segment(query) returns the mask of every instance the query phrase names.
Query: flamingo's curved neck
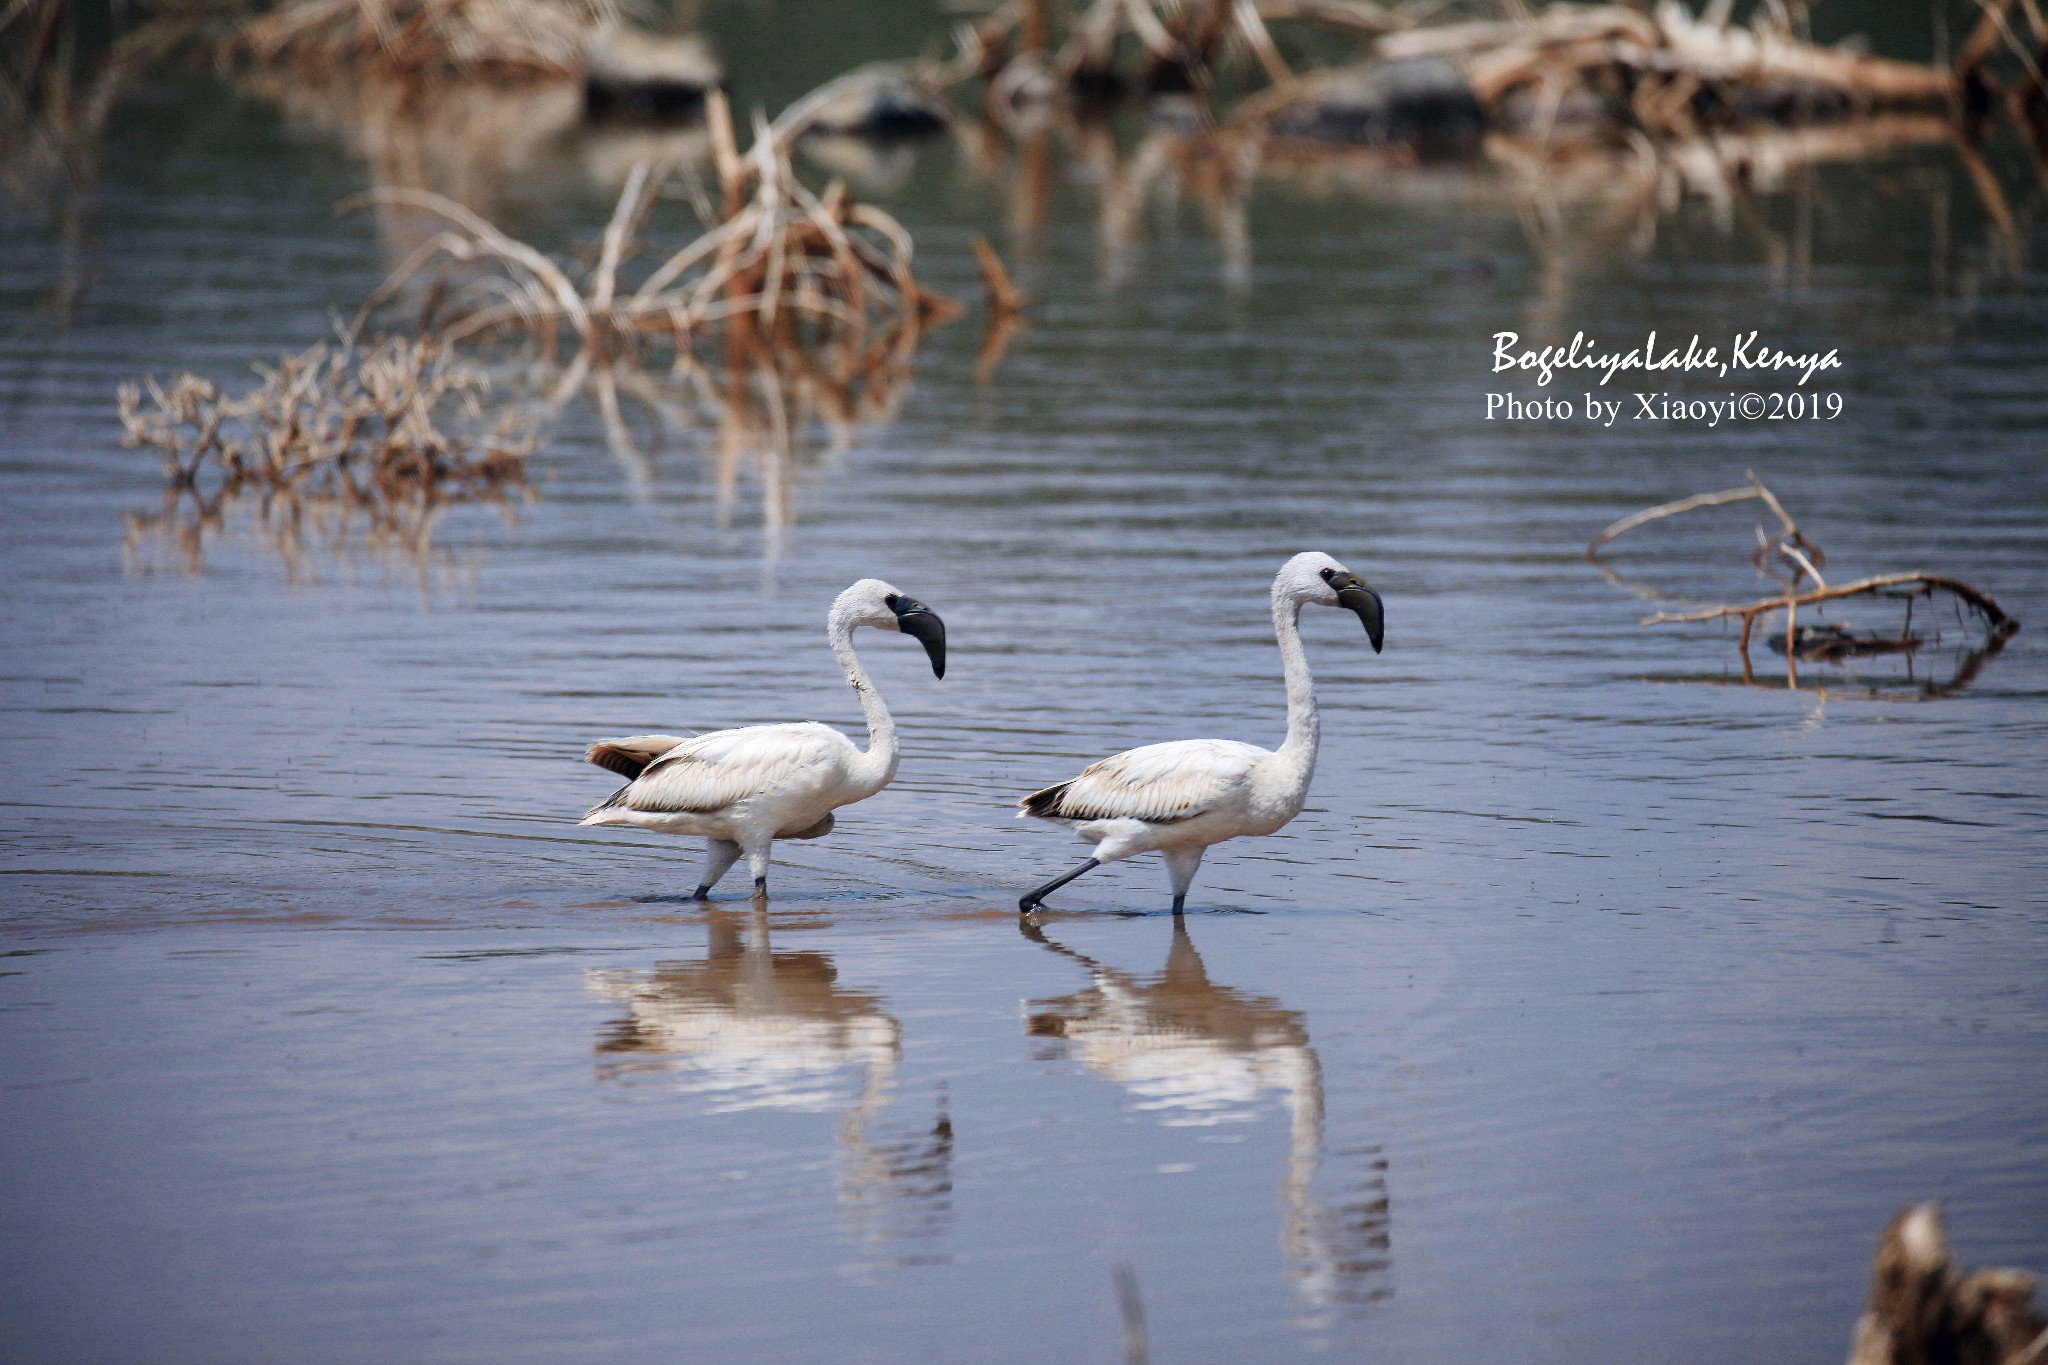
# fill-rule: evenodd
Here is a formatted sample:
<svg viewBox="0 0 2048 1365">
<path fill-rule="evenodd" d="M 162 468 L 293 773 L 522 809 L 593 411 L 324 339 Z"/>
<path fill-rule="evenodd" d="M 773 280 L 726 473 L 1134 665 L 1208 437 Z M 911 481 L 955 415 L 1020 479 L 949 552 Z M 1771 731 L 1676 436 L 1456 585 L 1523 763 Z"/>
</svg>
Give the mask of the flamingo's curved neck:
<svg viewBox="0 0 2048 1365">
<path fill-rule="evenodd" d="M 1272 606 L 1276 635 L 1282 657 L 1287 699 L 1287 727 L 1285 740 L 1274 756 L 1276 773 L 1297 803 L 1305 794 L 1313 775 L 1319 740 L 1319 719 L 1312 678 L 1299 631 L 1300 603 L 1275 584 Z"/>
<path fill-rule="evenodd" d="M 833 651 L 861 707 L 869 735 L 869 747 L 858 761 L 855 777 L 870 793 L 881 790 L 893 779 L 899 762 L 899 748 L 893 719 L 852 646 L 852 623 L 836 615 L 830 623 L 829 636 Z"/>
</svg>

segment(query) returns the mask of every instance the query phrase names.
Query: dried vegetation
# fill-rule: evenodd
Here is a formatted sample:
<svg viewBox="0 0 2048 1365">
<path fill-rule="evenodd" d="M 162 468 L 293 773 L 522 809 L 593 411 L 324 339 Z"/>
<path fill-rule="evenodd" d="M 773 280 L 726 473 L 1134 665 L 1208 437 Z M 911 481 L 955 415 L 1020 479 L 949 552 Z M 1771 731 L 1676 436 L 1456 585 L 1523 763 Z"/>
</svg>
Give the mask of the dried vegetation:
<svg viewBox="0 0 2048 1365">
<path fill-rule="evenodd" d="M 337 544 L 360 526 L 367 545 L 424 559 L 441 511 L 462 503 L 487 503 L 508 510 L 527 493 L 524 462 L 534 442 L 518 421 L 490 406 L 488 381 L 479 369 L 454 359 L 440 343 L 394 338 L 370 344 L 321 344 L 256 371 L 260 382 L 241 395 L 228 395 L 205 379 L 182 373 L 166 387 L 153 379 L 121 387 L 119 399 L 125 444 L 155 451 L 166 474 L 164 509 L 130 517 L 128 548 L 137 555 L 152 541 L 171 545 L 184 568 L 200 568 L 207 536 L 222 529 L 237 504 L 251 505 L 288 562 L 300 559 L 308 526 L 317 525 Z"/>
<path fill-rule="evenodd" d="M 638 489 L 652 486 L 650 453 L 668 437 L 714 431 L 720 506 L 730 506 L 743 472 L 756 474 L 770 530 L 790 520 L 792 483 L 815 431 L 827 458 L 850 445 L 857 426 L 891 415 L 905 390 L 912 358 L 926 330 L 956 317 L 960 307 L 917 282 L 910 236 L 889 213 L 855 198 L 839 180 L 814 193 L 796 174 L 791 149 L 822 101 L 802 100 L 775 123 L 757 118 L 748 150 L 740 152 L 723 97 L 714 91 L 707 103 L 713 183 L 706 187 L 685 167 L 643 162 L 632 168 L 602 236 L 582 265 L 565 264 L 449 199 L 424 191 L 391 187 L 375 198 L 430 215 L 438 226 L 366 303 L 363 316 L 416 304 L 413 326 L 442 342 L 528 357 L 537 382 L 558 405 L 580 391 L 590 394 L 614 452 Z M 654 246 L 655 214 L 675 197 L 691 199 L 706 228 L 680 246 Z M 999 266 L 984 262 L 993 319 L 1009 321 L 1023 304 Z"/>
<path fill-rule="evenodd" d="M 2035 1278 L 2017 1269 L 1961 1270 L 1950 1249 L 1937 1205 L 1926 1203 L 1903 1209 L 1887 1226 L 1874 1259 L 1870 1299 L 1855 1328 L 1848 1365 L 2042 1365 L 2048 1361 L 2048 1322 L 2034 1308 Z"/>
<path fill-rule="evenodd" d="M 227 60 L 275 71 L 283 69 L 317 81 L 331 80 L 338 71 L 377 71 L 425 80 L 452 76 L 515 80 L 582 75 L 592 33 L 620 19 L 614 0 L 292 0 L 249 16 L 220 48 Z"/>
<path fill-rule="evenodd" d="M 1659 611 L 1644 619 L 1643 625 L 1738 620 L 1744 683 L 1756 681 L 1750 651 L 1756 624 L 1782 612 L 1784 628 L 1765 643 L 1786 659 L 1786 687 L 1798 687 L 1798 661 L 1834 662 L 1884 654 L 1912 655 L 1936 640 L 1914 628 L 1915 603 L 1941 597 L 1954 605 L 1959 622 L 1965 612 L 1979 623 L 1983 635 L 1964 665 L 1971 677 L 2020 627 L 1988 594 L 1957 578 L 1918 571 L 1881 574 L 1830 584 L 1821 573 L 1828 559 L 1791 518 L 1777 497 L 1751 472 L 1745 486 L 1694 495 L 1648 508 L 1610 524 L 1588 545 L 1585 557 L 1616 583 L 1629 584 L 1600 561 L 1600 552 L 1619 536 L 1649 523 L 1700 509 L 1754 500 L 1766 507 L 1777 524 L 1773 533 L 1758 525 L 1752 565 L 1781 586 L 1777 593 L 1750 603 L 1706 605 L 1679 611 Z M 1852 599 L 1870 599 L 1904 604 L 1903 622 L 1894 630 L 1859 630 L 1832 623 L 1799 625 L 1802 608 L 1819 615 L 1827 604 Z"/>
<path fill-rule="evenodd" d="M 1067 139 L 1099 198 L 1106 280 L 1123 278 L 1150 206 L 1193 200 L 1206 212 L 1234 286 L 1250 287 L 1249 187 L 1259 175 L 1323 176 L 1339 165 L 1399 177 L 1426 160 L 1449 156 L 1506 185 L 1542 262 L 1542 310 L 1560 318 L 1573 272 L 1621 243 L 1645 250 L 1659 218 L 1690 193 L 1713 198 L 1720 219 L 1752 224 L 1778 260 L 1798 262 L 1802 244 L 1776 234 L 1751 200 L 1827 161 L 1950 139 L 2017 261 L 2018 221 L 1971 140 L 2007 112 L 2042 150 L 2048 24 L 2026 0 L 1987 0 L 1953 67 L 1893 62 L 1810 42 L 1802 4 L 1761 3 L 1739 24 L 1731 0 L 1712 0 L 1696 15 L 1681 5 L 1446 5 L 1337 0 L 1009 0 L 957 29 L 949 60 L 861 68 L 815 91 L 771 123 L 757 115 L 743 152 L 706 47 L 623 28 L 616 0 L 286 0 L 242 8 L 221 51 L 274 93 L 334 91 L 311 104 L 362 134 L 396 268 L 362 311 L 429 337 L 436 357 L 459 345 L 528 358 L 555 405 L 587 391 L 636 483 L 652 477 L 644 449 L 672 433 L 716 429 L 721 495 L 750 463 L 759 469 L 771 525 L 787 519 L 789 477 L 817 431 L 828 456 L 899 403 L 922 335 L 960 310 L 918 283 L 903 225 L 838 182 L 814 191 L 795 172 L 797 146 L 939 128 L 951 120 L 936 93 L 981 86 L 984 119 L 961 132 L 974 163 L 1012 198 L 1012 227 L 1026 234 L 1043 221 L 1053 179 L 1050 140 Z M 494 223 L 493 189 L 571 125 L 607 121 L 599 105 L 693 119 L 689 145 L 635 146 L 607 179 L 624 185 L 599 243 L 573 263 L 517 239 Z M 1914 648 L 1911 627 L 1883 641 L 1798 626 L 1798 613 L 1843 597 L 1951 596 L 1985 621 L 1992 648 L 2012 629 L 1995 605 L 1953 580 L 1910 573 L 1829 586 L 1812 546 L 1785 540 L 1762 558 L 1797 567 L 1779 597 L 1712 611 L 1742 621 L 1744 665 L 1755 621 L 1782 609 L 1793 660 Z M 989 304 L 977 375 L 986 382 L 1021 323 L 1025 301 L 987 241 L 975 244 Z M 1134 149 L 1089 113 L 1122 96 L 1162 96 Z M 656 222 L 677 199 L 695 204 L 703 230 L 680 240 Z M 239 453 L 209 455 L 235 487 L 279 484 L 275 466 L 229 472 Z M 234 415 L 247 431 L 296 418 L 251 406 Z M 55 13 L 57 0 L 19 0 L 4 16 Z M 197 404 L 196 392 L 174 386 L 163 402 Z M 1590 219 L 1572 223 L 1566 204 L 1591 205 Z"/>
<path fill-rule="evenodd" d="M 680 355 L 712 338 L 724 343 L 728 355 L 757 346 L 804 353 L 845 379 L 913 350 L 923 328 L 956 315 L 958 306 L 919 287 L 911 269 L 912 239 L 892 215 L 855 200 L 839 181 L 816 195 L 794 174 L 788 135 L 758 120 L 752 147 L 744 156 L 737 150 L 721 96 L 710 101 L 712 142 L 723 207 L 709 230 L 674 252 L 650 253 L 644 233 L 667 171 L 642 165 L 631 174 L 603 235 L 595 261 L 580 275 L 446 198 L 419 191 L 387 190 L 378 196 L 438 215 L 444 228 L 403 263 L 366 307 L 379 308 L 406 290 L 425 291 L 422 327 L 450 342 L 523 337 L 553 356 L 566 336 L 594 360 L 634 354 L 659 343 Z"/>
<path fill-rule="evenodd" d="M 1753 239 L 1776 276 L 1797 284 L 1812 264 L 1820 167 L 1946 147 L 1983 210 L 1989 252 L 1966 258 L 1955 279 L 1962 290 L 2022 266 L 2031 206 L 2016 204 L 1983 140 L 2003 111 L 2020 120 L 2039 156 L 2048 31 L 2037 6 L 1983 0 L 1983 17 L 1954 64 L 1905 63 L 1811 41 L 1805 4 L 1711 0 L 1696 12 L 1679 3 L 1613 5 L 1490 3 L 1380 5 L 1360 0 L 1013 0 L 956 29 L 950 57 L 921 68 L 928 85 L 974 96 L 981 116 L 960 129 L 974 167 L 1009 200 L 1013 231 L 1035 231 L 1055 183 L 1082 184 L 1099 197 L 1105 275 L 1112 284 L 1130 274 L 1147 214 L 1197 205 L 1219 242 L 1226 285 L 1252 287 L 1246 204 L 1255 182 L 1280 179 L 1305 190 L 1511 209 L 1540 265 L 1529 328 L 1546 334 L 1563 324 L 1577 279 L 1619 256 L 1649 252 L 1667 218 L 1703 199 L 1722 235 Z M 1943 240 L 1950 240 L 1950 169 L 1929 159 L 1885 180 L 1885 194 L 1924 188 Z M 1146 124 L 1135 146 L 1122 145 L 1105 113 L 1129 98 L 1145 98 Z M 1064 145 L 1082 166 L 1061 178 L 1055 149 Z"/>
</svg>

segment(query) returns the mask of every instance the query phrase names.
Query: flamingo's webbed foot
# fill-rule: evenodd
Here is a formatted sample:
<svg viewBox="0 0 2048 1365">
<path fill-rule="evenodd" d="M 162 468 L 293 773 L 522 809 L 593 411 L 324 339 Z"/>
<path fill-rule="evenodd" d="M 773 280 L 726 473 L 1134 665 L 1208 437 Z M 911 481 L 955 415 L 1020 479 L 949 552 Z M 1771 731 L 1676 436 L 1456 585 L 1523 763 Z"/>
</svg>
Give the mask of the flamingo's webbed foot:
<svg viewBox="0 0 2048 1365">
<path fill-rule="evenodd" d="M 1063 875 L 1054 879 L 1030 892 L 1020 899 L 1019 906 L 1020 913 L 1028 913 L 1041 907 L 1044 897 L 1099 865 L 1099 860 L 1091 856 L 1078 867 Z"/>
</svg>

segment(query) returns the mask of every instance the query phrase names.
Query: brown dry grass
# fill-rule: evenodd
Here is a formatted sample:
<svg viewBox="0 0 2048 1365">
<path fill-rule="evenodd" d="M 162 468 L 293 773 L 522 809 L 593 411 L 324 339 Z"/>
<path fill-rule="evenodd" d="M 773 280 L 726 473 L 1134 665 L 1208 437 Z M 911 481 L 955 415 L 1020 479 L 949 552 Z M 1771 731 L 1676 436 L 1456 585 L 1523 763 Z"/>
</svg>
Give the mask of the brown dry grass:
<svg viewBox="0 0 2048 1365">
<path fill-rule="evenodd" d="M 164 508 L 129 518 L 128 548 L 133 553 L 152 540 L 171 543 L 185 568 L 198 569 L 207 537 L 223 528 L 234 505 L 256 498 L 259 520 L 289 562 L 299 560 L 308 523 L 322 525 L 337 542 L 359 525 L 371 549 L 402 549 L 417 560 L 425 558 L 440 511 L 455 504 L 484 502 L 506 507 L 526 493 L 525 460 L 535 442 L 519 423 L 488 406 L 488 381 L 480 371 L 453 358 L 441 343 L 397 338 L 366 344 L 324 344 L 256 369 L 260 382 L 237 397 L 192 374 L 180 374 L 165 387 L 153 378 L 120 388 L 119 402 L 125 445 L 155 451 L 166 475 Z"/>
<path fill-rule="evenodd" d="M 919 287 L 911 268 L 913 246 L 907 231 L 886 211 L 854 200 L 840 181 L 815 194 L 794 174 L 789 130 L 757 120 L 752 148 L 743 156 L 736 150 L 722 97 L 713 94 L 710 118 L 723 207 L 711 229 L 666 256 L 649 251 L 645 230 L 670 170 L 642 165 L 630 176 L 588 269 L 568 267 L 450 200 L 419 190 L 388 190 L 376 198 L 433 214 L 443 228 L 405 260 L 365 306 L 365 316 L 409 292 L 425 299 L 421 327 L 450 343 L 497 339 L 526 340 L 551 357 L 566 338 L 593 362 L 636 356 L 663 345 L 678 357 L 715 340 L 742 366 L 755 347 L 797 354 L 845 382 L 913 351 L 924 328 L 957 316 L 958 305 Z"/>
<path fill-rule="evenodd" d="M 592 30 L 620 18 L 616 0 L 292 0 L 244 21 L 221 51 L 232 62 L 295 70 L 312 77 L 330 79 L 338 69 L 370 70 L 423 78 L 457 75 L 516 79 L 581 74 Z"/>
</svg>

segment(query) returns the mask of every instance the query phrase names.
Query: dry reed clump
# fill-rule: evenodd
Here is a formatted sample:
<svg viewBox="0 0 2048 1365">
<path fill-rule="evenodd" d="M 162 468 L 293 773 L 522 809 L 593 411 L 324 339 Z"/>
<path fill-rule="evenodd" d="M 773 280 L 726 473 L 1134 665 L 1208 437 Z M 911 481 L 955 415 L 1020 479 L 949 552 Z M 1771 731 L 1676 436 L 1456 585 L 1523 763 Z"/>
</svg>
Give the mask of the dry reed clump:
<svg viewBox="0 0 2048 1365">
<path fill-rule="evenodd" d="M 2035 1277 L 2022 1270 L 1989 1268 L 1965 1272 L 1958 1265 L 1948 1243 L 1937 1204 L 1927 1202 L 1904 1209 L 1887 1226 L 1873 1261 L 1871 1293 L 1854 1333 L 1847 1365 L 1932 1365 L 1936 1361 L 1962 1365 L 2039 1365 L 2048 1360 L 2048 1322 L 2034 1308 Z"/>
<path fill-rule="evenodd" d="M 1972 656 L 1970 672 L 2020 629 L 2020 624 L 1984 592 L 1959 579 L 1919 571 L 1883 574 L 1830 585 L 1821 572 L 1827 557 L 1804 534 L 1773 493 L 1751 472 L 1744 487 L 1694 495 L 1648 508 L 1612 523 L 1590 542 L 1584 554 L 1614 581 L 1621 581 L 1599 562 L 1599 552 L 1617 537 L 1644 524 L 1703 508 L 1754 500 L 1765 504 L 1779 525 L 1775 536 L 1757 526 L 1753 565 L 1782 585 L 1781 594 L 1746 604 L 1718 604 L 1685 611 L 1659 611 L 1643 620 L 1644 625 L 1737 619 L 1741 622 L 1740 648 L 1745 682 L 1754 682 L 1749 646 L 1757 621 L 1778 612 L 1785 613 L 1785 629 L 1765 643 L 1786 658 L 1787 686 L 1797 687 L 1797 660 L 1838 661 L 1853 657 L 1886 654 L 1911 655 L 1930 641 L 1913 630 L 1913 607 L 1916 601 L 1943 595 L 1981 621 L 1985 639 Z M 1859 631 L 1832 624 L 1799 626 L 1800 608 L 1821 609 L 1826 603 L 1857 597 L 1904 603 L 1904 622 L 1896 632 Z"/>
<path fill-rule="evenodd" d="M 410 287 L 426 286 L 423 328 L 449 343 L 495 338 L 526 339 L 552 358 L 566 333 L 589 364 L 637 354 L 665 342 L 679 358 L 710 338 L 724 341 L 728 360 L 759 347 L 806 354 L 844 380 L 910 354 L 925 327 L 955 317 L 957 305 L 920 287 L 911 270 L 913 242 L 900 223 L 882 209 L 853 200 L 840 181 L 816 195 L 796 177 L 789 154 L 797 122 L 757 123 L 752 148 L 744 157 L 737 150 L 723 97 L 713 93 L 707 107 L 723 207 L 702 206 L 716 226 L 629 281 L 648 249 L 643 235 L 667 171 L 641 164 L 629 177 L 589 270 L 576 273 L 454 202 L 424 191 L 386 190 L 376 200 L 407 205 L 437 216 L 444 228 L 406 259 L 364 307 L 367 315 Z"/>
<path fill-rule="evenodd" d="M 956 26 L 953 57 L 931 71 L 934 81 L 948 86 L 976 78 L 985 84 L 990 108 L 999 111 L 1072 94 L 1086 98 L 1184 91 L 1213 95 L 1219 77 L 1233 64 L 1253 64 L 1267 81 L 1285 85 L 1292 75 L 1265 23 L 1267 18 L 1306 18 L 1344 29 L 1398 27 L 1406 20 L 1378 6 L 1353 0 L 1320 0 L 1255 3 L 1251 0 L 1093 0 L 1062 24 L 1051 0 L 1009 0 L 978 21 Z"/>
<path fill-rule="evenodd" d="M 526 492 L 524 464 L 534 438 L 510 417 L 494 415 L 485 403 L 489 383 L 479 370 L 453 359 L 439 342 L 395 338 L 368 344 L 319 344 L 272 367 L 256 366 L 262 382 L 240 397 L 228 397 L 209 381 L 183 373 L 166 388 L 152 379 L 121 386 L 118 399 L 125 445 L 157 451 L 167 479 L 165 512 L 130 517 L 130 543 L 154 532 L 184 543 L 192 568 L 206 532 L 221 525 L 225 509 L 246 494 L 261 494 L 265 519 L 296 528 L 308 510 L 339 528 L 360 517 L 374 540 L 407 544 L 424 551 L 440 509 L 463 502 L 507 503 L 509 496 Z"/>
<path fill-rule="evenodd" d="M 340 69 L 369 69 L 418 77 L 463 75 L 515 80 L 582 75 L 592 33 L 619 20 L 617 0 L 289 0 L 244 22 L 221 50 L 227 60 L 290 70 L 326 80 Z"/>
</svg>

